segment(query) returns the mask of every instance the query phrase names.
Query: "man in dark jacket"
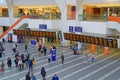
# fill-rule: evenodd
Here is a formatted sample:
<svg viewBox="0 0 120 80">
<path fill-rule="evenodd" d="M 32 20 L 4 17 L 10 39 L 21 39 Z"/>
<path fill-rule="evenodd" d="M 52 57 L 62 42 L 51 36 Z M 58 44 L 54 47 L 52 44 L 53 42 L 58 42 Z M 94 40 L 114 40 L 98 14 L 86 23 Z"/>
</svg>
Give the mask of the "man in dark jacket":
<svg viewBox="0 0 120 80">
<path fill-rule="evenodd" d="M 55 74 L 52 79 L 53 80 L 59 80 L 58 76 Z"/>
<path fill-rule="evenodd" d="M 47 80 L 45 79 L 46 73 L 45 69 L 46 68 L 42 67 L 41 71 L 41 75 L 43 79 L 43 80 Z"/>
<path fill-rule="evenodd" d="M 24 80 L 30 80 L 30 73 L 29 71 L 26 75 L 26 79 Z"/>
<path fill-rule="evenodd" d="M 62 64 L 64 64 L 64 55 L 62 53 L 61 58 Z"/>
</svg>

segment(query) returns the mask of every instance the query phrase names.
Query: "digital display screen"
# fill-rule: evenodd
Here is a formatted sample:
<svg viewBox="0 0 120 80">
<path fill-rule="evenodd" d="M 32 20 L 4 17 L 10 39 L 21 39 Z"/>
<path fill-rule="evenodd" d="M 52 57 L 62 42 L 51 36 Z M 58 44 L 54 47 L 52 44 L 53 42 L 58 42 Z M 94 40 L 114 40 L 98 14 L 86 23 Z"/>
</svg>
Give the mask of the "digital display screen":
<svg viewBox="0 0 120 80">
<path fill-rule="evenodd" d="M 41 34 L 43 34 L 41 30 L 39 33 L 40 38 L 41 37 L 44 35 Z"/>
<path fill-rule="evenodd" d="M 113 47 L 113 40 L 111 39 L 107 39 L 108 43 L 108 47 Z"/>
<path fill-rule="evenodd" d="M 90 43 L 91 41 L 91 37 L 89 36 L 87 36 L 87 43 Z"/>
<path fill-rule="evenodd" d="M 99 38 L 97 37 L 95 37 L 95 44 L 98 45 L 99 45 Z"/>
<path fill-rule="evenodd" d="M 80 41 L 79 35 L 76 35 L 76 41 Z"/>
<path fill-rule="evenodd" d="M 69 40 L 69 34 L 67 33 L 66 32 L 67 40 Z"/>
<path fill-rule="evenodd" d="M 102 46 L 103 46 L 103 38 L 100 38 L 99 36 L 99 45 Z"/>
<path fill-rule="evenodd" d="M 95 37 L 91 36 L 91 44 L 95 44 Z"/>
<path fill-rule="evenodd" d="M 117 39 L 113 39 L 113 47 L 116 48 L 117 48 Z"/>
<path fill-rule="evenodd" d="M 104 38 L 103 41 L 104 46 L 108 46 L 108 41 L 107 43 L 108 40 Z"/>
<path fill-rule="evenodd" d="M 84 36 L 80 35 L 79 34 L 80 42 L 83 42 L 83 37 Z"/>
<path fill-rule="evenodd" d="M 72 34 L 74 42 L 75 41 L 78 40 L 76 38 L 76 34 Z"/>
<path fill-rule="evenodd" d="M 67 33 L 64 33 L 64 39 L 68 40 L 67 39 Z"/>
<path fill-rule="evenodd" d="M 69 39 L 72 40 L 73 40 L 73 35 L 72 34 L 68 34 L 70 35 Z"/>
<path fill-rule="evenodd" d="M 87 40 L 87 36 L 85 35 L 83 35 L 83 42 L 85 42 L 86 44 Z"/>
</svg>

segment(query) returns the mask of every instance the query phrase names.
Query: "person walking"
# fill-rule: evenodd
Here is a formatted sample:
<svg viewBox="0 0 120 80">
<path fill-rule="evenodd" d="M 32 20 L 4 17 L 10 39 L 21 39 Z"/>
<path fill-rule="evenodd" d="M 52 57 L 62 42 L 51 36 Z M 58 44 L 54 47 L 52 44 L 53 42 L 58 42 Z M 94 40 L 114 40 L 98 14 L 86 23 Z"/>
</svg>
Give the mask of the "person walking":
<svg viewBox="0 0 120 80">
<path fill-rule="evenodd" d="M 64 64 L 64 55 L 62 53 L 61 58 L 62 64 Z"/>
<path fill-rule="evenodd" d="M 30 80 L 31 78 L 30 77 L 30 73 L 29 71 L 26 75 L 25 80 Z"/>
<path fill-rule="evenodd" d="M 12 67 L 12 61 L 10 57 L 8 57 L 7 60 L 8 69 Z"/>
<path fill-rule="evenodd" d="M 59 80 L 59 77 L 55 74 L 52 79 L 53 80 Z"/>
<path fill-rule="evenodd" d="M 37 80 L 34 74 L 32 72 L 31 75 L 31 80 Z"/>
<path fill-rule="evenodd" d="M 89 63 L 89 58 L 87 54 L 86 53 L 85 62 L 86 60 L 86 65 L 90 64 Z"/>
<path fill-rule="evenodd" d="M 25 52 L 28 52 L 28 47 L 26 43 L 25 46 Z"/>
<path fill-rule="evenodd" d="M 4 69 L 5 65 L 4 61 L 2 61 L 1 66 L 2 73 L 4 73 Z"/>
<path fill-rule="evenodd" d="M 42 67 L 41 71 L 41 75 L 43 80 L 47 80 L 45 79 L 46 75 L 46 72 L 44 67 Z"/>
</svg>

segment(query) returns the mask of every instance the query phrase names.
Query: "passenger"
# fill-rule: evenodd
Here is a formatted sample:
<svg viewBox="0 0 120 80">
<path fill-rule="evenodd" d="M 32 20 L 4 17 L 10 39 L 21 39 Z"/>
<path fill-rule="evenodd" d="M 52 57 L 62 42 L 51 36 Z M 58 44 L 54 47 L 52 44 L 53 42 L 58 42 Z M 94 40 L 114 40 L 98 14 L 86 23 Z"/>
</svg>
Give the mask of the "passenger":
<svg viewBox="0 0 120 80">
<path fill-rule="evenodd" d="M 43 80 L 47 80 L 45 79 L 46 75 L 46 72 L 44 67 L 42 67 L 41 71 L 41 75 Z"/>
<path fill-rule="evenodd" d="M 38 54 L 40 57 L 41 53 L 42 45 L 39 45 L 38 50 Z"/>
<path fill-rule="evenodd" d="M 43 50 L 44 56 L 46 56 L 47 49 L 44 45 Z"/>
<path fill-rule="evenodd" d="M 62 53 L 61 58 L 62 64 L 64 64 L 64 55 Z"/>
<path fill-rule="evenodd" d="M 59 77 L 55 74 L 52 79 L 53 80 L 59 80 Z"/>
<path fill-rule="evenodd" d="M 25 52 L 28 52 L 28 47 L 26 43 L 25 46 Z"/>
<path fill-rule="evenodd" d="M 22 60 L 21 58 L 18 62 L 20 72 L 23 68 L 23 65 Z"/>
<path fill-rule="evenodd" d="M 91 57 L 91 62 L 94 63 L 95 59 L 94 54 L 92 54 Z"/>
<path fill-rule="evenodd" d="M 85 62 L 86 60 L 86 65 L 90 64 L 89 63 L 89 58 L 87 54 L 86 53 Z"/>
<path fill-rule="evenodd" d="M 51 43 L 50 48 L 51 49 L 53 49 L 53 45 Z"/>
<path fill-rule="evenodd" d="M 48 63 L 52 62 L 51 61 L 49 54 L 48 57 Z"/>
<path fill-rule="evenodd" d="M 31 76 L 31 80 L 37 80 L 34 74 L 32 72 Z"/>
<path fill-rule="evenodd" d="M 12 61 L 10 57 L 8 57 L 7 60 L 8 69 L 12 67 Z"/>
<path fill-rule="evenodd" d="M 30 73 L 29 71 L 26 75 L 26 76 L 25 80 L 30 80 Z"/>
<path fill-rule="evenodd" d="M 4 72 L 4 70 L 5 64 L 3 60 L 1 64 L 1 70 L 3 74 Z"/>
</svg>

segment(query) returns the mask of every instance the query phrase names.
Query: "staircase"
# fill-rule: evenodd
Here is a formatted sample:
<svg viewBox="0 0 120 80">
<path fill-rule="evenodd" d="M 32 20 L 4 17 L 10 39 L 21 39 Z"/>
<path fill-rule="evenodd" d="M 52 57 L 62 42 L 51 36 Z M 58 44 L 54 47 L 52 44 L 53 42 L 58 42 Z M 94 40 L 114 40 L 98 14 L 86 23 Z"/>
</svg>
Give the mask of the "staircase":
<svg viewBox="0 0 120 80">
<path fill-rule="evenodd" d="M 0 39 L 1 39 L 7 34 L 14 28 L 16 27 L 16 25 L 20 23 L 23 19 L 28 18 L 27 16 L 24 16 L 20 18 L 12 25 L 3 33 L 0 35 Z"/>
</svg>

